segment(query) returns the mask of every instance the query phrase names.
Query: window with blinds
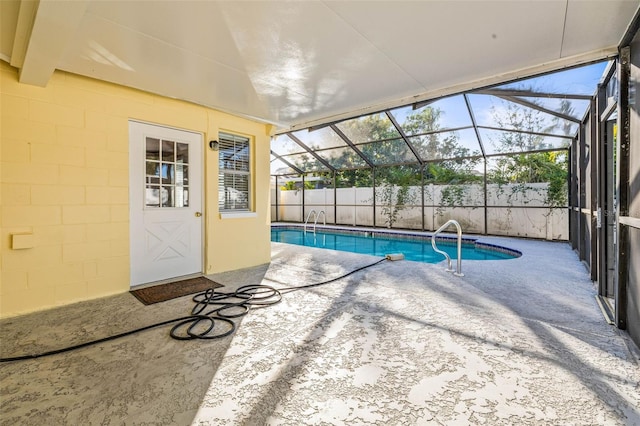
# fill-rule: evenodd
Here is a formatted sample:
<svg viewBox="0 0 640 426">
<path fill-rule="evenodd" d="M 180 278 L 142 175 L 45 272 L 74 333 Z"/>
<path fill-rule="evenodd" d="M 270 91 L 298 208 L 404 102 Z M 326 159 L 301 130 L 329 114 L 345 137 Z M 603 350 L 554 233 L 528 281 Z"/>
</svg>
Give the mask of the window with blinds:
<svg viewBox="0 0 640 426">
<path fill-rule="evenodd" d="M 248 138 L 230 134 L 220 133 L 219 136 L 219 211 L 250 211 L 250 144 Z"/>
</svg>

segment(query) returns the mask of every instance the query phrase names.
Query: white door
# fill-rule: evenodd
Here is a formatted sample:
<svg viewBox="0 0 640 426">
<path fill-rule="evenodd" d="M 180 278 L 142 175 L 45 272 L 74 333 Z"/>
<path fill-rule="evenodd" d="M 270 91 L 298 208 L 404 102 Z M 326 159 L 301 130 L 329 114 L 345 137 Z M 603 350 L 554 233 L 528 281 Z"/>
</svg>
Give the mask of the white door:
<svg viewBox="0 0 640 426">
<path fill-rule="evenodd" d="M 203 227 L 202 206 L 202 134 L 129 121 L 130 192 L 130 232 L 131 286 L 202 272 L 202 231 Z"/>
</svg>

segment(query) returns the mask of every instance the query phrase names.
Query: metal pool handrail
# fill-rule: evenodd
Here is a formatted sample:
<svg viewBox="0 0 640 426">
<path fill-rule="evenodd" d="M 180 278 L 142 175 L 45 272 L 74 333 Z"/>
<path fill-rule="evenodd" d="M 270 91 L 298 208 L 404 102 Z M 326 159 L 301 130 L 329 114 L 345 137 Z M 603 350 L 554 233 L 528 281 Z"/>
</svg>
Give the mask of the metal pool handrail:
<svg viewBox="0 0 640 426">
<path fill-rule="evenodd" d="M 455 220 L 451 219 L 434 232 L 431 239 L 432 245 L 433 250 L 438 253 L 444 255 L 448 263 L 448 267 L 446 270 L 453 273 L 455 275 L 461 277 L 465 275 L 461 272 L 461 262 L 462 260 L 461 249 L 462 231 L 459 223 Z M 456 272 L 453 272 L 451 258 L 447 253 L 437 248 L 435 240 L 437 234 L 438 234 L 452 224 L 457 228 L 457 267 Z"/>
<path fill-rule="evenodd" d="M 306 230 L 308 222 L 312 214 L 314 214 L 316 219 L 317 219 L 317 213 L 314 208 L 308 214 L 306 218 L 304 223 L 304 227 L 303 229 L 306 234 L 307 228 Z"/>
<path fill-rule="evenodd" d="M 316 216 L 316 218 L 314 222 L 314 234 L 315 232 L 317 223 L 321 215 L 323 218 L 323 225 L 326 226 L 326 214 L 324 210 L 321 210 Z"/>
<path fill-rule="evenodd" d="M 308 214 L 304 223 L 304 231 L 306 234 L 308 222 L 312 214 L 314 214 L 315 220 L 314 219 L 313 229 L 314 235 L 316 232 L 316 228 L 319 217 L 322 215 L 323 219 L 323 223 L 326 227 L 326 214 L 324 210 L 321 210 L 318 214 L 315 209 L 312 209 Z"/>
</svg>

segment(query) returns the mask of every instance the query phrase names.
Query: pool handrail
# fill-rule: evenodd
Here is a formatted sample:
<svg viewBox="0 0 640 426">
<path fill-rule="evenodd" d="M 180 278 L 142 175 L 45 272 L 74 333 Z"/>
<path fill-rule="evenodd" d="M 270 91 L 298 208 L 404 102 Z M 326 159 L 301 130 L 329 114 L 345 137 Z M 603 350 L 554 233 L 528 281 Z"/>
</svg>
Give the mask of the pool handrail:
<svg viewBox="0 0 640 426">
<path fill-rule="evenodd" d="M 312 214 L 314 214 L 317 221 L 317 213 L 315 209 L 312 209 L 308 214 L 305 220 L 303 229 L 305 234 L 307 230 L 307 228 L 308 222 Z M 315 229 L 314 227 L 314 231 L 315 233 Z"/>
<path fill-rule="evenodd" d="M 318 220 L 322 215 L 323 219 L 323 225 L 326 226 L 326 214 L 324 210 L 320 210 L 320 211 L 316 216 L 314 223 L 314 235 L 315 233 Z"/>
<path fill-rule="evenodd" d="M 323 219 L 323 223 L 326 227 L 326 214 L 324 210 L 322 210 L 318 213 L 315 209 L 312 209 L 308 214 L 305 220 L 303 229 L 305 234 L 306 233 L 309 220 L 313 214 L 315 219 L 314 222 L 313 227 L 313 231 L 315 235 L 316 232 L 316 227 L 320 216 L 322 215 Z"/>
<path fill-rule="evenodd" d="M 450 219 L 443 225 L 434 232 L 431 239 L 432 245 L 433 250 L 438 253 L 444 255 L 448 263 L 448 267 L 445 271 L 452 272 L 454 275 L 462 277 L 464 275 L 461 271 L 462 252 L 461 251 L 462 231 L 460 225 L 456 220 Z M 457 228 L 457 267 L 455 273 L 452 268 L 452 264 L 450 256 L 445 252 L 437 248 L 435 239 L 437 234 L 438 234 L 452 224 Z"/>
</svg>

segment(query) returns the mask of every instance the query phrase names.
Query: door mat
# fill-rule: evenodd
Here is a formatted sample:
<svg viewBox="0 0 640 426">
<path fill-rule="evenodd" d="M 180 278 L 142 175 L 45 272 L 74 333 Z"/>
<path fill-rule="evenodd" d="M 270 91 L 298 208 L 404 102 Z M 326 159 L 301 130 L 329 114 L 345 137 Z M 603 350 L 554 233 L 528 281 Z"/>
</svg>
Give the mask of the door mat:
<svg viewBox="0 0 640 426">
<path fill-rule="evenodd" d="M 130 291 L 130 293 L 134 296 L 141 302 L 146 305 L 154 304 L 187 295 L 204 291 L 210 288 L 216 288 L 224 286 L 205 277 L 197 277 L 195 278 L 167 283 Z"/>
</svg>

